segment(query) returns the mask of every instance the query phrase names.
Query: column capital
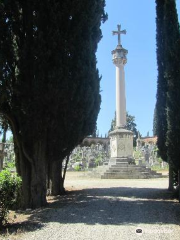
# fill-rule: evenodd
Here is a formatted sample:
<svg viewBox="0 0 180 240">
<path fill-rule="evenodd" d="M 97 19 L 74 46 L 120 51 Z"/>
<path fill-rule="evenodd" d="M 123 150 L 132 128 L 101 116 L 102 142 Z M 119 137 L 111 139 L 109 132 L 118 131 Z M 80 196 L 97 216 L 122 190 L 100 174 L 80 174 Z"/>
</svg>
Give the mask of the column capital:
<svg viewBox="0 0 180 240">
<path fill-rule="evenodd" d="M 126 59 L 118 58 L 114 58 L 113 60 L 113 64 L 114 63 L 116 67 L 120 67 L 125 65 L 127 61 Z"/>
<path fill-rule="evenodd" d="M 112 56 L 113 62 L 117 67 L 123 64 L 124 66 L 127 62 L 127 56 L 126 58 L 128 51 L 121 46 L 117 46 L 117 48 L 116 49 L 112 51 Z"/>
</svg>

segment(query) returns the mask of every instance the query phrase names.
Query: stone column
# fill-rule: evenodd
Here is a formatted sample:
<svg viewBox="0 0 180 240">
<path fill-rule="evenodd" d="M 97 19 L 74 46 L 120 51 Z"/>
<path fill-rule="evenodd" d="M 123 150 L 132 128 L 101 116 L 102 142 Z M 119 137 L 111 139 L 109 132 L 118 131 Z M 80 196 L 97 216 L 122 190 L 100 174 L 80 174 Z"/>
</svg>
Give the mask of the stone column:
<svg viewBox="0 0 180 240">
<path fill-rule="evenodd" d="M 110 141 L 111 154 L 111 158 L 109 163 L 110 165 L 114 164 L 118 161 L 123 161 L 128 162 L 132 160 L 133 158 L 133 133 L 125 128 L 126 124 L 126 105 L 125 82 L 125 78 L 124 67 L 127 62 L 127 60 L 126 56 L 128 52 L 127 50 L 122 47 L 121 42 L 120 35 L 122 34 L 126 34 L 125 30 L 121 31 L 121 28 L 119 24 L 118 26 L 118 31 L 113 31 L 113 35 L 118 35 L 118 44 L 115 50 L 112 51 L 112 56 L 113 62 L 116 67 L 116 123 L 115 130 L 109 133 Z"/>
<path fill-rule="evenodd" d="M 123 63 L 119 64 L 114 63 L 116 64 L 116 126 L 117 128 L 121 128 L 125 127 L 126 123 L 126 106 L 125 89 L 125 78 L 124 69 L 124 65 Z"/>
</svg>

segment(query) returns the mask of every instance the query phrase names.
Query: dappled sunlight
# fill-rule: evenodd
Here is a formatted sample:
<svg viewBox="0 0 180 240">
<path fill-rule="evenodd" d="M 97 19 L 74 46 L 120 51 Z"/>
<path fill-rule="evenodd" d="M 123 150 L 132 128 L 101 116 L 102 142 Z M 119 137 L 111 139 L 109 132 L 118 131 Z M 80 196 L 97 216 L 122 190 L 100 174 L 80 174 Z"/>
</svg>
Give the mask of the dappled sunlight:
<svg viewBox="0 0 180 240">
<path fill-rule="evenodd" d="M 37 214 L 32 214 L 29 218 L 29 220 L 34 221 L 34 220 L 42 222 L 54 222 L 71 224 L 82 223 L 89 225 L 99 224 L 108 225 L 114 225 L 135 224 L 139 223 L 150 224 L 178 224 L 179 220 L 176 216 L 180 213 L 180 207 L 176 200 L 171 199 L 170 195 L 165 189 L 133 188 L 122 187 L 118 188 L 101 188 L 87 189 L 78 191 L 70 192 L 68 194 L 67 204 L 63 201 L 64 206 L 61 209 L 61 200 L 55 202 L 49 203 L 49 209 L 43 209 Z M 168 216 L 166 211 L 176 212 L 174 218 Z M 56 204 L 56 209 L 53 208 Z M 69 203 L 69 199 L 71 199 Z"/>
</svg>

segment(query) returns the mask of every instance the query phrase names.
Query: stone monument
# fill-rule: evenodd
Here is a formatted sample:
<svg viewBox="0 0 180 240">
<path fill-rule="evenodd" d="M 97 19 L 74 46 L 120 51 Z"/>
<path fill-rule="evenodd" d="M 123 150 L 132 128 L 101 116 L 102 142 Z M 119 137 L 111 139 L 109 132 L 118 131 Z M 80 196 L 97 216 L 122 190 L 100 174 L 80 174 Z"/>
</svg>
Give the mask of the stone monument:
<svg viewBox="0 0 180 240">
<path fill-rule="evenodd" d="M 133 132 L 126 129 L 126 108 L 125 85 L 125 78 L 124 67 L 127 62 L 126 54 L 127 56 L 128 51 L 121 46 L 121 34 L 126 34 L 126 30 L 121 30 L 121 26 L 118 24 L 118 31 L 113 31 L 113 35 L 118 35 L 118 44 L 115 50 L 112 51 L 113 58 L 113 62 L 116 67 L 116 125 L 114 131 L 109 133 L 110 143 L 110 156 L 109 163 L 106 165 L 100 166 L 90 173 L 90 176 L 97 177 L 104 179 L 136 179 L 143 178 L 141 179 L 151 178 L 155 178 L 162 177 L 162 175 L 153 171 L 145 166 L 140 166 L 135 164 L 135 161 L 133 157 Z"/>
<path fill-rule="evenodd" d="M 127 62 L 127 58 L 126 56 L 128 52 L 127 50 L 122 47 L 121 42 L 121 34 L 126 34 L 126 30 L 121 30 L 121 25 L 117 25 L 118 29 L 117 31 L 112 31 L 113 35 L 118 35 L 118 44 L 115 50 L 112 51 L 112 56 L 113 62 L 116 67 L 116 123 L 115 130 L 109 133 L 110 141 L 111 158 L 109 163 L 111 164 L 115 164 L 118 160 L 126 162 L 132 161 L 133 157 L 133 132 L 130 131 L 125 128 L 126 126 L 126 105 L 125 82 L 125 76 L 124 67 Z"/>
</svg>

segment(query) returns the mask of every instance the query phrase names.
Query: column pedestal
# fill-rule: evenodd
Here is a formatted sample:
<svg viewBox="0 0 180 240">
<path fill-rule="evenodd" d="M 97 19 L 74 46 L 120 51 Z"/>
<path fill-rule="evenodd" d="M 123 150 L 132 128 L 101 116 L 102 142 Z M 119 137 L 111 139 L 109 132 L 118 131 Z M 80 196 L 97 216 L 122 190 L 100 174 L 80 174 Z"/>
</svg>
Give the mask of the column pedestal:
<svg viewBox="0 0 180 240">
<path fill-rule="evenodd" d="M 129 163 L 133 162 L 133 132 L 130 131 L 125 129 L 119 128 L 120 129 L 115 129 L 115 130 L 109 133 L 110 141 L 110 147 L 111 157 L 109 163 L 111 165 L 113 165 L 117 163 L 118 162 L 124 162 Z"/>
</svg>

